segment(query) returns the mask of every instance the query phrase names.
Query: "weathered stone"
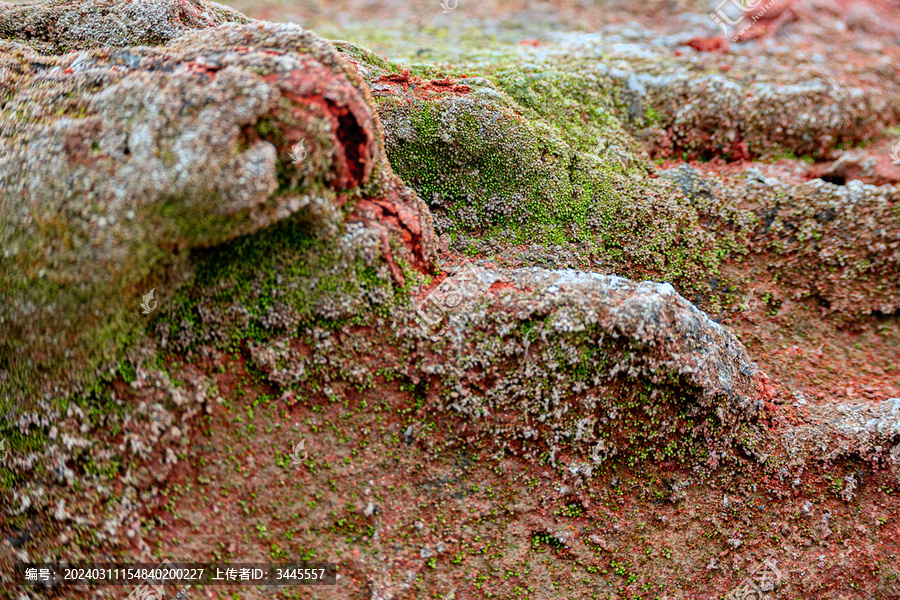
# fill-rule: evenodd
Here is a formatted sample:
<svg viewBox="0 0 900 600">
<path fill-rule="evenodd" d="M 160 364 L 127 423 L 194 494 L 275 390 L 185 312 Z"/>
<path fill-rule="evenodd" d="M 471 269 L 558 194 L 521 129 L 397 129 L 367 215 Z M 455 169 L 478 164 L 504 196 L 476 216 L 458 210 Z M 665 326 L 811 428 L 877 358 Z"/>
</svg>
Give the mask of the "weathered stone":
<svg viewBox="0 0 900 600">
<path fill-rule="evenodd" d="M 204 0 L 143 0 L 139 2 L 119 2 L 115 0 L 92 0 L 73 2 L 66 0 L 43 0 L 19 5 L 14 4 L 6 5 L 0 13 L 0 38 L 26 44 L 43 54 L 58 54 L 79 50 L 114 46 L 157 45 L 164 44 L 188 31 L 205 29 L 228 23 L 248 24 L 252 20 L 228 7 Z"/>
<path fill-rule="evenodd" d="M 337 232 L 345 220 L 361 220 L 380 230 L 385 252 L 393 235 L 403 260 L 415 269 L 428 269 L 433 238 L 427 208 L 393 176 L 382 149 L 382 134 L 367 88 L 352 68 L 326 42 L 295 26 L 258 23 L 190 31 L 163 47 L 105 48 L 51 57 L 38 55 L 13 42 L 0 42 L 4 86 L 10 91 L 0 122 L 7 158 L 0 167 L 2 190 L 2 320 L 9 335 L 3 336 L 0 366 L 2 396 L 45 393 L 115 357 L 142 322 L 136 298 L 154 287 L 164 301 L 189 271 L 190 249 L 212 246 L 292 217 Z M 293 161 L 291 151 L 303 143 L 304 160 Z M 389 258 L 395 278 L 402 283 L 401 269 Z M 61 365 L 82 365 L 68 372 Z M 100 10 L 84 2 L 85 11 Z"/>
<path fill-rule="evenodd" d="M 752 359 L 766 355 L 759 328 L 784 320 L 771 347 L 782 363 L 795 360 L 806 332 L 782 314 L 791 300 L 859 326 L 864 343 L 890 332 L 896 316 L 862 317 L 897 308 L 897 189 L 780 181 L 762 162 L 743 172 L 721 158 L 746 158 L 781 147 L 830 149 L 891 121 L 882 93 L 863 86 L 850 104 L 808 79 L 782 90 L 769 72 L 746 86 L 708 72 L 731 54 L 691 59 L 699 73 L 680 73 L 670 52 L 680 40 L 646 40 L 630 25 L 576 53 L 573 45 L 525 44 L 520 64 L 478 49 L 467 66 L 416 65 L 407 72 L 351 43 L 328 43 L 297 27 L 253 22 L 207 3 L 172 0 L 144 4 L 82 1 L 0 6 L 0 79 L 7 97 L 0 113 L 0 142 L 11 159 L 0 168 L 0 377 L 0 425 L 12 448 L 0 467 L 0 506 L 11 542 L 0 546 L 0 572 L 33 557 L 116 556 L 131 563 L 191 552 L 266 557 L 299 551 L 340 562 L 342 587 L 358 597 L 418 597 L 460 585 L 444 595 L 547 598 L 670 593 L 725 595 L 765 553 L 787 576 L 777 589 L 794 598 L 827 595 L 820 562 L 829 552 L 828 577 L 858 582 L 860 595 L 893 597 L 891 501 L 900 471 L 900 401 L 867 382 L 852 404 L 810 390 L 802 371 L 772 382 Z M 759 122 L 734 122 L 728 105 L 744 90 L 786 95 L 785 112 L 744 106 Z M 655 171 L 647 150 L 714 158 L 712 164 Z M 768 288 L 758 301 L 746 296 L 732 321 L 720 317 L 743 277 Z M 161 306 L 144 321 L 137 301 L 156 286 Z M 302 467 L 283 463 L 302 435 L 310 454 Z M 471 267 L 447 273 L 462 249 L 473 253 Z M 430 273 L 438 228 L 444 268 Z M 840 555 L 812 545 L 814 539 L 841 542 Z M 433 205 L 437 226 L 412 188 Z M 798 118 L 812 101 L 816 122 Z M 586 271 L 531 268 L 573 264 Z M 251 519 L 260 537 L 243 535 Z M 411 184 L 396 179 L 386 157 Z"/>
</svg>

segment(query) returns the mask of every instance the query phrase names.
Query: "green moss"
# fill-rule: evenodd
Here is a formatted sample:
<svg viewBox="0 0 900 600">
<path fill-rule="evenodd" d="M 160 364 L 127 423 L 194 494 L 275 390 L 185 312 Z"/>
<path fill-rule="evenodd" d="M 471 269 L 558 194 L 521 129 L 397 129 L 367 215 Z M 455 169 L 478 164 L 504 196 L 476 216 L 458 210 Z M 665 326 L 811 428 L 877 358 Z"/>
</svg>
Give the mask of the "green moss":
<svg viewBox="0 0 900 600">
<path fill-rule="evenodd" d="M 256 235 L 244 237 L 216 249 L 202 252 L 192 283 L 179 291 L 167 310 L 154 325 L 157 330 L 166 329 L 170 335 L 189 332 L 192 340 L 184 349 L 190 348 L 195 341 L 212 340 L 221 348 L 242 344 L 246 340 L 263 341 L 283 332 L 283 326 L 294 328 L 303 325 L 334 326 L 360 319 L 363 315 L 386 314 L 396 300 L 393 285 L 377 256 L 350 254 L 334 238 L 320 236 L 311 224 L 291 220 L 274 226 Z M 278 325 L 269 324 L 271 316 L 290 315 L 290 319 Z M 379 297 L 382 301 L 368 302 L 371 297 Z M 235 310 L 242 315 L 239 319 L 232 316 Z M 200 313 L 213 316 L 205 320 Z"/>
<path fill-rule="evenodd" d="M 367 48 L 355 43 L 343 40 L 334 40 L 330 42 L 338 52 L 352 57 L 361 62 L 374 65 L 385 70 L 396 70 L 396 67 L 386 60 Z"/>
<path fill-rule="evenodd" d="M 378 78 L 384 71 L 397 72 L 399 64 L 368 61 L 373 68 L 368 77 L 386 131 L 386 149 L 392 168 L 430 205 L 437 233 L 453 233 L 455 250 L 489 259 L 497 247 L 543 245 L 537 259 L 521 258 L 527 264 L 600 270 L 633 278 L 671 281 L 683 293 L 694 298 L 708 293 L 707 283 L 717 272 L 719 263 L 735 249 L 729 235 L 717 240 L 701 227 L 697 206 L 660 181 L 647 177 L 652 168 L 617 115 L 628 109 L 615 83 L 595 63 L 571 60 L 560 68 L 518 63 L 499 57 L 487 68 L 476 51 L 471 62 L 448 68 L 417 64 L 410 66 L 410 74 L 423 80 L 450 77 L 472 89 L 468 94 L 403 92 L 396 85 L 389 94 Z M 652 122 L 661 116 L 652 108 L 642 118 Z M 370 60 L 357 51 L 357 60 Z"/>
<path fill-rule="evenodd" d="M 661 113 L 651 106 L 647 106 L 644 116 L 647 126 L 655 126 L 667 120 Z"/>
</svg>

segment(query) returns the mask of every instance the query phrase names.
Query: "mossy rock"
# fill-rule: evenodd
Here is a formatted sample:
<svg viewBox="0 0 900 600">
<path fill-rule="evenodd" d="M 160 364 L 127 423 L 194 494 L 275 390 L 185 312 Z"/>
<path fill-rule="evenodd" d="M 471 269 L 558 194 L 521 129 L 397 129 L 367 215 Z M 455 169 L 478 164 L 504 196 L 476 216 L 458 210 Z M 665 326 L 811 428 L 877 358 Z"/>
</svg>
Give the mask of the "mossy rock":
<svg viewBox="0 0 900 600">
<path fill-rule="evenodd" d="M 369 222 L 393 245 L 384 244 L 395 281 L 403 284 L 402 263 L 414 270 L 428 270 L 432 232 L 427 207 L 392 173 L 384 154 L 382 130 L 365 83 L 328 42 L 297 26 L 256 23 L 186 31 L 159 47 L 107 48 L 57 56 L 39 55 L 17 42 L 0 42 L 0 57 L 14 83 L 1 115 L 0 132 L 10 158 L 0 165 L 3 255 L 0 259 L 0 320 L 5 330 L 0 343 L 0 396 L 4 402 L 57 395 L 89 385 L 95 376 L 114 367 L 143 334 L 147 317 L 141 314 L 141 297 L 153 288 L 158 302 L 165 304 L 193 270 L 193 250 L 212 247 L 286 220 L 313 225 L 321 235 L 340 235 L 346 219 Z M 87 2 L 84 11 L 104 9 Z M 78 38 L 75 27 L 66 34 Z"/>
<path fill-rule="evenodd" d="M 596 269 L 638 279 L 668 280 L 692 297 L 702 292 L 732 240 L 727 234 L 718 239 L 700 226 L 700 216 L 690 200 L 668 183 L 653 178 L 651 163 L 621 121 L 629 103 L 603 65 L 582 62 L 570 70 L 500 62 L 480 73 L 471 64 L 444 69 L 429 65 L 411 65 L 407 71 L 347 42 L 336 42 L 337 49 L 349 56 L 371 86 L 386 133 L 386 149 L 393 168 L 430 206 L 437 233 L 451 233 L 457 250 L 481 251 L 490 259 L 514 246 L 538 244 L 550 249 L 542 255 L 541 266 Z"/>
</svg>

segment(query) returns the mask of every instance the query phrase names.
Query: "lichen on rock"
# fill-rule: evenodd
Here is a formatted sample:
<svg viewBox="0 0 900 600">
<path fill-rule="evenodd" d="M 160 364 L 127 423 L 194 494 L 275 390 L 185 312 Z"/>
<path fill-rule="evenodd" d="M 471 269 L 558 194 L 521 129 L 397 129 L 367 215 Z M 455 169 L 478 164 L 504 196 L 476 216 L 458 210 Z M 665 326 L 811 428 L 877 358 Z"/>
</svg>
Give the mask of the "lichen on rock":
<svg viewBox="0 0 900 600">
<path fill-rule="evenodd" d="M 41 0 L 18 5 L 5 6 L 0 15 L 0 39 L 22 43 L 43 54 L 57 54 L 93 48 L 164 44 L 190 30 L 200 30 L 228 23 L 248 24 L 253 20 L 228 7 L 203 0 L 187 0 L 179 3 L 166 0 L 144 0 L 140 2 L 120 2 L 113 0 L 94 0 L 90 2 L 70 2 L 66 0 Z"/>
<path fill-rule="evenodd" d="M 355 597 L 429 597 L 459 585 L 458 597 L 575 597 L 660 595 L 673 590 L 723 596 L 743 579 L 743 566 L 767 553 L 791 564 L 785 595 L 825 599 L 832 591 L 816 577 L 857 582 L 868 596 L 894 595 L 891 498 L 900 476 L 900 399 L 879 397 L 891 376 L 890 356 L 880 359 L 882 381 L 855 390 L 841 371 L 829 385 L 854 401 L 799 389 L 832 369 L 826 355 L 895 347 L 899 222 L 897 188 L 775 179 L 771 165 L 739 163 L 776 150 L 827 152 L 890 121 L 883 95 L 865 86 L 847 102 L 808 77 L 784 90 L 768 74 L 745 86 L 705 55 L 676 59 L 672 38 L 646 42 L 632 25 L 550 44 L 462 50 L 455 64 L 393 62 L 349 41 L 329 42 L 300 27 L 253 20 L 203 0 L 55 1 L 0 6 L 0 143 L 9 159 L 0 164 L 0 432 L 11 452 L 0 459 L 0 505 L 10 543 L 0 546 L 0 580 L 16 593 L 34 591 L 6 578 L 17 561 L 105 557 L 123 561 L 322 560 L 340 564 L 341 590 Z M 786 99 L 782 115 L 740 96 L 746 91 Z M 139 300 L 154 287 L 160 306 L 142 316 Z M 824 364 L 810 376 L 794 368 L 813 355 Z M 302 438 L 309 452 L 299 466 L 288 456 Z M 826 331 L 840 339 L 810 352 Z"/>
<path fill-rule="evenodd" d="M 728 237 L 717 239 L 702 228 L 695 207 L 666 183 L 652 178 L 647 158 L 617 117 L 625 103 L 606 67 L 579 63 L 579 68 L 527 67 L 503 63 L 485 74 L 463 66 L 445 72 L 428 65 L 415 66 L 396 76 L 397 68 L 347 42 L 337 42 L 336 48 L 349 56 L 371 86 L 386 133 L 386 150 L 393 167 L 431 207 L 437 233 L 450 233 L 458 250 L 515 255 L 512 264 L 537 264 L 544 267 L 601 269 L 637 279 L 650 278 L 672 281 L 684 290 L 695 294 L 717 269 L 718 257 L 729 245 Z M 535 263 L 510 249 L 534 242 L 553 249 Z"/>
<path fill-rule="evenodd" d="M 90 371 L 117 361 L 124 346 L 143 327 L 135 316 L 139 295 L 155 287 L 165 300 L 190 271 L 190 250 L 219 244 L 290 218 L 339 229 L 346 216 L 371 221 L 383 214 L 393 215 L 378 222 L 386 251 L 389 236 L 398 236 L 397 250 L 414 269 L 429 269 L 431 236 L 426 209 L 391 172 L 382 150 L 382 135 L 366 86 L 329 44 L 297 26 L 258 23 L 188 31 L 161 47 L 105 48 L 57 56 L 41 56 L 14 42 L 0 42 L 9 92 L 0 127 L 9 155 L 0 172 L 3 191 L 3 320 L 10 334 L 3 337 L 3 396 L 45 394 L 65 381 L 84 384 Z M 290 152 L 299 143 L 309 152 L 302 162 L 293 162 Z M 45 387 L 34 382 L 34 373 L 47 372 Z M 22 115 L 29 115 L 29 127 L 19 127 Z"/>
</svg>

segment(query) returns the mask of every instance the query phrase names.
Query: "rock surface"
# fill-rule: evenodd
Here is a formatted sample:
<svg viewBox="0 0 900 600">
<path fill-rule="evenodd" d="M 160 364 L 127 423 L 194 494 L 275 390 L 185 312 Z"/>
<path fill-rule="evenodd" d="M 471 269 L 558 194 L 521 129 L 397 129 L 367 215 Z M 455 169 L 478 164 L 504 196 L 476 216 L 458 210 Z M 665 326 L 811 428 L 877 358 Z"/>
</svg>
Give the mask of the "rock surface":
<svg viewBox="0 0 900 600">
<path fill-rule="evenodd" d="M 0 424 L 8 454 L 0 465 L 0 583 L 24 597 L 82 597 L 79 589 L 47 590 L 12 579 L 17 560 L 115 559 L 129 562 L 326 560 L 340 565 L 339 598 L 725 596 L 769 568 L 765 591 L 792 597 L 836 599 L 845 587 L 863 598 L 900 598 L 896 495 L 900 481 L 900 402 L 895 377 L 900 359 L 900 216 L 897 186 L 848 181 L 804 181 L 815 171 L 799 154 L 840 162 L 844 145 L 879 135 L 898 119 L 897 74 L 876 57 L 830 72 L 837 86 L 826 85 L 814 64 L 797 65 L 788 84 L 763 49 L 772 29 L 791 23 L 814 28 L 800 0 L 721 52 L 695 52 L 682 42 L 712 34 L 705 12 L 667 36 L 623 20 L 597 33 L 456 48 L 454 64 L 427 48 L 428 62 L 389 61 L 353 42 L 326 41 L 302 27 L 258 21 L 204 0 L 52 1 L 0 6 L 0 143 L 7 159 L 0 166 Z M 261 589 L 225 587 L 212 591 L 262 599 Z M 159 307 L 142 316 L 139 301 L 155 288 Z M 290 457 L 302 438 L 307 452 L 300 466 Z M 96 597 L 120 597 L 119 589 L 96 588 Z"/>
<path fill-rule="evenodd" d="M 772 152 L 823 153 L 838 145 L 870 137 L 898 118 L 888 98 L 900 89 L 890 78 L 886 86 L 833 89 L 807 71 L 793 87 L 762 80 L 748 87 L 737 73 L 711 75 L 708 61 L 700 60 L 699 75 L 678 70 L 664 48 L 652 48 L 653 56 L 635 60 L 618 45 L 599 38 L 584 37 L 544 50 L 536 65 L 507 58 L 475 75 L 467 64 L 445 72 L 430 65 L 417 65 L 391 76 L 393 66 L 353 44 L 338 42 L 335 48 L 349 56 L 371 86 L 386 130 L 386 150 L 394 168 L 430 204 L 438 233 L 453 233 L 455 250 L 470 250 L 514 264 L 609 270 L 633 278 L 657 278 L 671 282 L 697 302 L 717 293 L 711 283 L 723 262 L 760 254 L 792 298 L 816 297 L 834 311 L 855 316 L 876 313 L 890 314 L 900 308 L 900 217 L 896 186 L 782 181 L 753 170 L 720 180 L 684 165 L 655 174 L 637 140 L 653 147 L 655 136 L 669 140 L 651 153 L 716 155 L 738 148 L 728 156 L 740 160 Z M 674 139 L 709 131 L 722 138 L 694 139 L 688 147 Z M 539 255 L 520 250 L 528 242 L 543 244 Z M 527 46 L 519 60 L 533 58 Z M 609 67 L 595 58 L 610 56 Z"/>
<path fill-rule="evenodd" d="M 10 334 L 2 342 L 0 393 L 13 399 L 58 392 L 60 384 L 86 383 L 83 377 L 68 382 L 66 374 L 112 362 L 134 331 L 133 309 L 136 298 L 153 288 L 153 274 L 169 269 L 175 285 L 189 270 L 189 252 L 260 230 L 286 219 L 307 220 L 319 227 L 336 227 L 346 219 L 377 222 L 386 246 L 392 234 L 412 269 L 426 269 L 430 260 L 431 230 L 423 204 L 391 173 L 382 149 L 382 133 L 363 82 L 328 44 L 311 33 L 288 25 L 226 24 L 212 32 L 210 21 L 202 31 L 167 26 L 167 46 L 91 50 L 51 57 L 33 54 L 13 42 L 2 42 L 6 90 L 10 90 L 0 130 L 9 151 L 0 174 L 3 198 L 2 319 Z M 17 21 L 42 23 L 44 13 L 55 14 L 55 2 L 8 9 Z M 165 3 L 152 3 L 141 9 L 151 18 Z M 134 35 L 143 43 L 157 40 L 152 30 Z M 80 40 L 81 29 L 67 24 L 66 35 Z M 103 8 L 87 2 L 79 9 L 89 15 Z M 180 15 L 185 3 L 168 3 L 169 11 Z M 137 5 L 118 3 L 123 18 Z M 207 12 L 231 14 L 210 4 Z M 292 150 L 305 155 L 302 161 L 292 159 Z M 21 128 L 22 115 L 33 122 Z M 66 3 L 63 16 L 76 9 Z M 391 259 L 396 276 L 403 277 Z"/>
<path fill-rule="evenodd" d="M 93 48 L 164 44 L 191 30 L 201 30 L 229 23 L 249 24 L 252 20 L 225 6 L 200 0 L 187 0 L 176 2 L 168 0 L 148 0 L 140 2 L 117 2 L 113 0 L 94 0 L 90 2 L 70 2 L 66 0 L 41 0 L 20 5 L 4 3 L 4 9 L 0 17 L 0 35 L 3 39 L 25 44 L 43 54 L 57 54 Z"/>
</svg>

